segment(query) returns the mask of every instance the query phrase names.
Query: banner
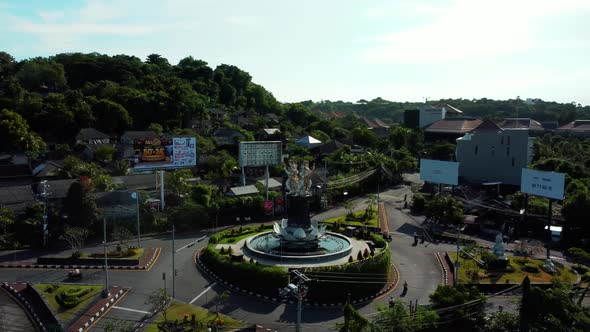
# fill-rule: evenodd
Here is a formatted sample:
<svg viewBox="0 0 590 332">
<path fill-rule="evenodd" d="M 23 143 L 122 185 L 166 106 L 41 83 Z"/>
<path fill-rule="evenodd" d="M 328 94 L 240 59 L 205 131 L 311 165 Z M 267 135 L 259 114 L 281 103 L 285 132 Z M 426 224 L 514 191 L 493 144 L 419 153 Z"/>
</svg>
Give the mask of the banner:
<svg viewBox="0 0 590 332">
<path fill-rule="evenodd" d="M 152 138 L 136 139 L 134 142 L 134 169 L 159 169 L 182 168 L 191 167 L 196 165 L 196 139 L 193 137 L 174 137 L 170 138 Z"/>
</svg>

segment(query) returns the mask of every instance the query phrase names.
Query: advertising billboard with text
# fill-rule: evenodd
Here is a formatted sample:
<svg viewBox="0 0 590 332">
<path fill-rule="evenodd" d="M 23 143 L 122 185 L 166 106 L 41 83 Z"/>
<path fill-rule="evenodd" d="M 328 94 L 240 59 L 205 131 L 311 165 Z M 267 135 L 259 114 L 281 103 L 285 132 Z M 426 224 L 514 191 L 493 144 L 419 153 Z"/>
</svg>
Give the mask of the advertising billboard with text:
<svg viewBox="0 0 590 332">
<path fill-rule="evenodd" d="M 240 142 L 240 148 L 239 161 L 241 167 L 248 166 L 259 166 L 276 165 L 282 163 L 282 142 L 278 141 L 252 141 L 250 142 Z"/>
<path fill-rule="evenodd" d="M 441 184 L 456 185 L 458 184 L 459 164 L 458 162 L 442 161 L 436 160 L 420 159 L 420 179 L 426 182 L 436 183 Z"/>
<path fill-rule="evenodd" d="M 134 169 L 168 169 L 192 167 L 196 165 L 196 141 L 195 137 L 173 137 L 165 138 L 152 138 L 136 139 L 134 142 Z"/>
<path fill-rule="evenodd" d="M 521 192 L 533 195 L 556 199 L 559 200 L 563 200 L 564 196 L 565 174 L 553 172 L 541 171 L 531 169 L 523 168 L 521 178 Z"/>
</svg>

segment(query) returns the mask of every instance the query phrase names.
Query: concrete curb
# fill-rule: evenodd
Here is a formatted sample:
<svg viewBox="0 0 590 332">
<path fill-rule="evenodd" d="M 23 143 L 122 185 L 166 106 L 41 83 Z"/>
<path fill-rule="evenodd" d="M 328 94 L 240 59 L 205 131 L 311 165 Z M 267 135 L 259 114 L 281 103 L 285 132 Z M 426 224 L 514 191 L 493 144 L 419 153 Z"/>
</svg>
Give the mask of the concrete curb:
<svg viewBox="0 0 590 332">
<path fill-rule="evenodd" d="M 9 292 L 13 298 L 15 298 L 18 302 L 28 313 L 34 324 L 42 331 L 47 331 L 47 329 L 41 321 L 37 314 L 36 315 L 35 309 L 22 295 L 6 282 L 3 282 L 1 287 Z"/>
<path fill-rule="evenodd" d="M 443 273 L 443 281 L 444 285 L 448 285 L 448 271 L 445 264 L 443 262 L 441 256 L 440 258 L 440 253 L 436 252 L 435 251 L 434 255 L 436 259 L 440 266 Z"/>
<path fill-rule="evenodd" d="M 100 318 L 113 303 L 123 294 L 125 290 L 124 289 L 120 289 L 115 295 L 110 298 L 108 302 L 107 302 L 91 317 L 83 324 L 85 326 L 78 329 L 78 332 L 82 332 L 89 328 L 94 322 Z"/>
</svg>

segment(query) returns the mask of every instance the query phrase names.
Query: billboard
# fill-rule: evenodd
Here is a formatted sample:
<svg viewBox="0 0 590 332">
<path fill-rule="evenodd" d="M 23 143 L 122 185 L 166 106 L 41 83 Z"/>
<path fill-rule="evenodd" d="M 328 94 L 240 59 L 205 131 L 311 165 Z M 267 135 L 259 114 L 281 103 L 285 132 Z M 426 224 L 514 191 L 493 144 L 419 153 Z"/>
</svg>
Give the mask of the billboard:
<svg viewBox="0 0 590 332">
<path fill-rule="evenodd" d="M 420 179 L 426 182 L 453 185 L 458 185 L 459 164 L 458 162 L 454 162 L 434 160 L 422 159 L 420 161 Z"/>
<path fill-rule="evenodd" d="M 134 169 L 167 169 L 191 167 L 196 165 L 196 141 L 195 137 L 165 137 L 163 138 L 144 138 L 134 140 Z"/>
<path fill-rule="evenodd" d="M 249 166 L 259 166 L 276 165 L 282 163 L 282 142 L 278 141 L 253 141 L 249 142 L 240 142 L 239 157 L 240 167 Z"/>
<path fill-rule="evenodd" d="M 541 171 L 531 169 L 523 168 L 521 176 L 521 192 L 533 195 L 556 199 L 563 200 L 564 194 L 565 174 L 561 173 Z"/>
</svg>

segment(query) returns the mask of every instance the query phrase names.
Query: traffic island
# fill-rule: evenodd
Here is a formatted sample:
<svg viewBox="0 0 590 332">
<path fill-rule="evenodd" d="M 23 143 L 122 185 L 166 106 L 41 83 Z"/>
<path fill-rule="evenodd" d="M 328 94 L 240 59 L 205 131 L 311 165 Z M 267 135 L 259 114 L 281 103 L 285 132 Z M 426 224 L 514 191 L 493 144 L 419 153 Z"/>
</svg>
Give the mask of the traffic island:
<svg viewBox="0 0 590 332">
<path fill-rule="evenodd" d="M 28 268 L 51 269 L 104 269 L 104 255 L 101 253 L 95 253 L 93 254 L 83 255 L 79 257 L 65 256 L 46 256 L 38 257 L 35 261 L 0 262 L 0 268 Z M 157 260 L 161 252 L 161 248 L 150 248 L 146 249 L 134 249 L 139 251 L 130 257 L 121 257 L 121 255 L 116 255 L 116 250 L 107 255 L 109 269 L 118 270 L 149 270 Z"/>
<path fill-rule="evenodd" d="M 497 266 L 492 254 L 477 254 L 467 255 L 462 251 L 459 259 L 458 274 L 458 283 L 477 286 L 481 291 L 488 292 L 496 292 L 510 287 L 517 284 L 521 284 L 525 277 L 529 278 L 532 284 L 549 284 L 553 281 L 558 281 L 569 284 L 574 284 L 579 282 L 580 278 L 575 271 L 557 262 L 553 262 L 553 271 L 548 270 L 545 260 L 536 259 L 525 257 L 508 256 L 504 267 Z M 447 252 L 445 256 L 446 262 L 453 270 L 456 263 L 457 256 L 457 252 Z M 483 248 L 481 253 L 486 252 Z"/>
</svg>

